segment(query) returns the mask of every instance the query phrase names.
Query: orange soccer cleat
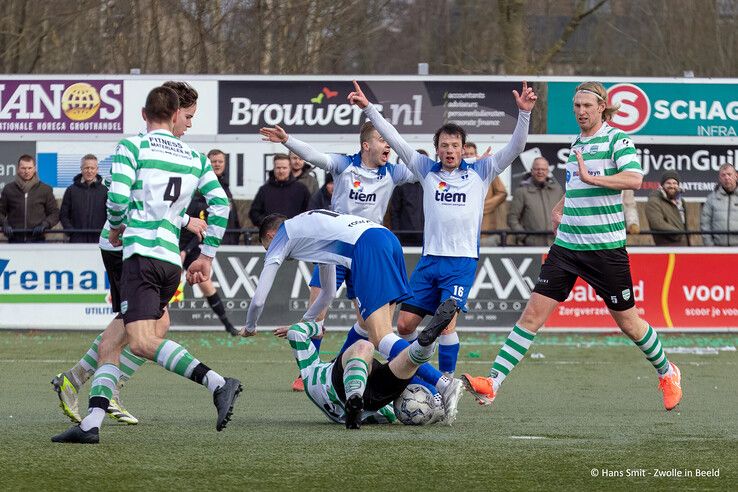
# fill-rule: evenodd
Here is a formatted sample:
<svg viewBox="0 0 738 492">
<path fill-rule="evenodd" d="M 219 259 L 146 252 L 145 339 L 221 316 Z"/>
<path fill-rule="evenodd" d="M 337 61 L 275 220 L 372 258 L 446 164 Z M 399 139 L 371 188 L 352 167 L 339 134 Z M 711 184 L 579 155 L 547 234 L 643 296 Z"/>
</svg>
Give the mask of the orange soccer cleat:
<svg viewBox="0 0 738 492">
<path fill-rule="evenodd" d="M 468 374 L 463 374 L 461 378 L 466 388 L 481 405 L 489 405 L 494 401 L 496 394 L 494 388 L 493 379 L 490 377 L 474 377 Z"/>
<path fill-rule="evenodd" d="M 678 405 L 682 397 L 681 380 L 681 374 L 679 368 L 674 364 L 670 362 L 671 374 L 659 378 L 659 389 L 663 394 L 663 400 L 666 411 L 671 410 Z"/>
</svg>

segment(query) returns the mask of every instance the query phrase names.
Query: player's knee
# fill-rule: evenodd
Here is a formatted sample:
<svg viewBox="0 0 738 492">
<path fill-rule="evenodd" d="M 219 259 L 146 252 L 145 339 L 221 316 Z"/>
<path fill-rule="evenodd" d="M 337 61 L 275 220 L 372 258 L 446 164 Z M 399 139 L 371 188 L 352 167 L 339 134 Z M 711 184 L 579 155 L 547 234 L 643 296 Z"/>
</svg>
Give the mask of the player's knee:
<svg viewBox="0 0 738 492">
<path fill-rule="evenodd" d="M 374 345 L 370 342 L 366 340 L 358 340 L 347 350 L 351 358 L 357 357 L 361 358 L 365 360 L 369 360 L 373 357 L 374 349 Z"/>
<path fill-rule="evenodd" d="M 413 322 L 413 320 L 406 318 L 401 315 L 398 321 L 397 328 L 399 335 L 407 335 L 411 334 L 415 332 L 417 328 L 417 323 Z"/>
</svg>

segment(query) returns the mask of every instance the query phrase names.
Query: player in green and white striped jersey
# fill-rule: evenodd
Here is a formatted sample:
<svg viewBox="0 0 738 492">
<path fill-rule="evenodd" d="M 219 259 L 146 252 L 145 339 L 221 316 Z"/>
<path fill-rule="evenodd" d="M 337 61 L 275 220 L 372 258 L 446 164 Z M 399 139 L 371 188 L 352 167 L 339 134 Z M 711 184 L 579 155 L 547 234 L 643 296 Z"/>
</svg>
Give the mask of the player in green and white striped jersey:
<svg viewBox="0 0 738 492">
<path fill-rule="evenodd" d="M 123 332 L 124 326 L 120 310 L 120 283 L 122 264 L 122 246 L 113 246 L 109 241 L 110 223 L 106 220 L 99 239 L 101 254 L 110 285 L 110 299 L 112 312 L 119 314 L 109 323 L 107 328 L 93 340 L 88 349 L 73 367 L 56 375 L 52 380 L 52 385 L 60 398 L 60 406 L 65 414 L 74 422 L 81 422 L 78 405 L 78 391 L 98 368 L 98 355 L 100 350 L 100 344 L 108 329 L 113 334 L 116 330 Z M 132 377 L 145 360 L 135 356 L 127 347 L 122 350 L 120 358 L 120 367 L 122 374 L 118 385 L 115 389 L 107 411 L 110 416 L 129 425 L 138 423 L 138 419 L 123 407 L 120 397 L 120 387 Z M 178 94 L 181 116 L 174 125 L 173 134 L 180 139 L 192 125 L 192 121 L 197 110 L 198 92 L 185 82 L 169 81 L 162 85 L 172 89 Z M 181 224 L 201 239 L 207 225 L 203 220 L 185 215 Z M 158 322 L 157 332 L 161 334 L 165 333 L 169 324 L 168 311 Z M 105 179 L 105 188 L 110 188 L 111 179 L 109 175 Z M 105 350 L 106 344 L 101 349 Z"/>
<path fill-rule="evenodd" d="M 431 358 L 435 350 L 436 342 L 441 333 L 451 322 L 457 311 L 456 300 L 448 299 L 437 308 L 434 316 L 415 341 L 404 349 L 388 363 L 381 363 L 374 358 L 374 345 L 366 340 L 358 340 L 341 353 L 339 358 L 329 363 L 321 362 L 318 352 L 310 339 L 323 331 L 320 324 L 313 321 L 302 321 L 289 327 L 278 328 L 273 332 L 276 336 L 288 339 L 304 383 L 306 396 L 332 421 L 345 424 L 346 428 L 359 429 L 362 423 L 393 423 L 396 419 L 392 403 L 405 389 L 420 366 Z M 321 265 L 321 281 L 328 279 L 335 285 L 335 270 L 333 265 Z"/>
<path fill-rule="evenodd" d="M 126 330 L 115 340 L 117 353 L 100 358 L 90 389 L 89 413 L 80 424 L 52 438 L 54 442 L 99 443 L 99 430 L 113 391 L 121 375 L 118 365 L 120 351 L 127 340 L 135 356 L 155 361 L 164 368 L 205 386 L 211 391 L 218 414 L 215 429 L 222 430 L 230 419 L 234 402 L 241 390 L 240 380 L 223 377 L 196 359 L 183 346 L 157 335 L 156 326 L 179 283 L 181 269 L 178 242 L 180 220 L 197 188 L 209 204 L 208 234 L 201 249 L 202 254 L 188 269 L 188 281 L 198 283 L 211 275 L 210 265 L 224 231 L 229 211 L 229 203 L 205 156 L 191 149 L 171 133 L 180 114 L 177 94 L 168 87 L 158 87 L 149 92 L 143 112 L 147 125 L 147 134 L 125 139 L 118 145 L 112 168 L 112 183 L 108 195 L 108 219 L 111 225 L 110 242 L 113 246 L 121 244 L 120 233 L 125 229 L 122 239 L 123 251 L 121 310 Z"/>
<path fill-rule="evenodd" d="M 629 136 L 608 124 L 618 107 L 608 106 L 607 93 L 603 85 L 597 82 L 585 82 L 577 87 L 573 100 L 574 113 L 581 132 L 572 145 L 566 168 L 566 194 L 551 212 L 556 239 L 541 270 L 537 283 L 524 311 L 497 355 L 488 378 L 463 375 L 466 386 L 480 403 L 491 404 L 503 380 L 523 358 L 538 331 L 557 306 L 567 298 L 579 276 L 589 284 L 604 301 L 617 325 L 641 350 L 657 372 L 665 409 L 672 410 L 682 398 L 680 369 L 667 359 L 656 331 L 639 316 L 635 303 L 628 255 L 625 249 L 626 239 L 621 190 L 637 190 L 641 186 L 643 174 L 634 145 Z"/>
</svg>

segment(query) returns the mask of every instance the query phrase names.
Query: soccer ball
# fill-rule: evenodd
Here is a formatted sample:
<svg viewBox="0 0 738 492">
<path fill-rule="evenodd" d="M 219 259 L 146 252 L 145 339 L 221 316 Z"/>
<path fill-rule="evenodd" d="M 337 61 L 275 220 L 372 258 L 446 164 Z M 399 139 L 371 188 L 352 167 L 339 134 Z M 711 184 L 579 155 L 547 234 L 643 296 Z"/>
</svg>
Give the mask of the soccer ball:
<svg viewBox="0 0 738 492">
<path fill-rule="evenodd" d="M 442 418 L 443 414 L 443 407 L 437 403 L 432 394 L 425 386 L 418 384 L 410 384 L 394 402 L 394 411 L 399 421 L 406 425 L 424 425 L 436 422 Z"/>
</svg>

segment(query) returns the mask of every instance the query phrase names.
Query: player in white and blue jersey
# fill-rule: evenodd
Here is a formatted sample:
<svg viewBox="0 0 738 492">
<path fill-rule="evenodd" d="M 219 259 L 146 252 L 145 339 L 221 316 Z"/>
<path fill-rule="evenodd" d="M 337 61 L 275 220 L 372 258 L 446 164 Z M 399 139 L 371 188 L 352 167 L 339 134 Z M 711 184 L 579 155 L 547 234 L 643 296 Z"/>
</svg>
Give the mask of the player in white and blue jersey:
<svg viewBox="0 0 738 492">
<path fill-rule="evenodd" d="M 303 317 L 303 321 L 314 321 L 329 304 L 335 295 L 335 265 L 341 265 L 350 271 L 360 318 L 367 330 L 371 343 L 390 361 L 411 344 L 393 334 L 392 321 L 395 305 L 411 297 L 402 249 L 396 237 L 388 229 L 365 218 L 322 210 L 312 210 L 288 220 L 282 215 L 274 214 L 266 217 L 260 228 L 260 241 L 267 251 L 257 288 L 249 306 L 245 327 L 241 331 L 242 336 L 253 336 L 256 332 L 257 322 L 279 268 L 286 259 L 293 259 L 318 263 L 322 287 L 320 293 Z M 455 420 L 460 393 L 460 380 L 442 377 L 436 386 L 443 397 L 447 425 Z"/>
<path fill-rule="evenodd" d="M 366 218 L 377 224 L 381 224 L 394 189 L 403 184 L 417 181 L 416 177 L 404 166 L 389 163 L 390 147 L 374 128 L 371 122 L 365 122 L 361 128 L 359 138 L 361 150 L 357 153 L 352 155 L 332 153 L 322 153 L 310 145 L 291 136 L 282 127 L 261 128 L 260 132 L 266 141 L 281 143 L 304 160 L 334 175 L 334 189 L 332 197 L 331 209 L 338 213 L 355 215 Z M 345 280 L 349 299 L 356 299 L 351 278 L 346 269 L 337 265 L 336 272 L 337 290 Z M 349 330 L 342 351 L 359 339 L 368 339 L 366 330 L 357 322 Z M 321 286 L 316 265 L 310 284 L 311 293 L 310 298 L 311 303 L 315 300 Z M 323 312 L 316 320 L 321 324 L 327 313 Z M 320 338 L 316 337 L 313 342 L 319 350 Z M 293 389 L 298 389 L 296 380 Z"/>
<path fill-rule="evenodd" d="M 443 125 L 435 134 L 434 145 L 440 161 L 436 161 L 415 151 L 367 99 L 358 84 L 354 81 L 355 91 L 349 94 L 348 100 L 362 108 L 370 121 L 421 183 L 424 191 L 424 210 L 425 218 L 423 255 L 411 276 L 412 298 L 403 303 L 398 324 L 398 331 L 405 336 L 412 335 L 426 314 L 431 314 L 440 300 L 449 297 L 456 299 L 461 309 L 466 311 L 466 300 L 476 272 L 484 200 L 492 180 L 507 168 L 523 150 L 526 142 L 531 111 L 538 97 L 524 81 L 521 93 L 513 91 L 519 111 L 518 121 L 510 142 L 497 153 L 470 164 L 461 159 L 466 138 L 464 128 L 454 124 Z M 459 346 L 453 320 L 439 346 L 439 360 L 444 363 L 440 370 L 453 374 L 458 356 Z"/>
</svg>

